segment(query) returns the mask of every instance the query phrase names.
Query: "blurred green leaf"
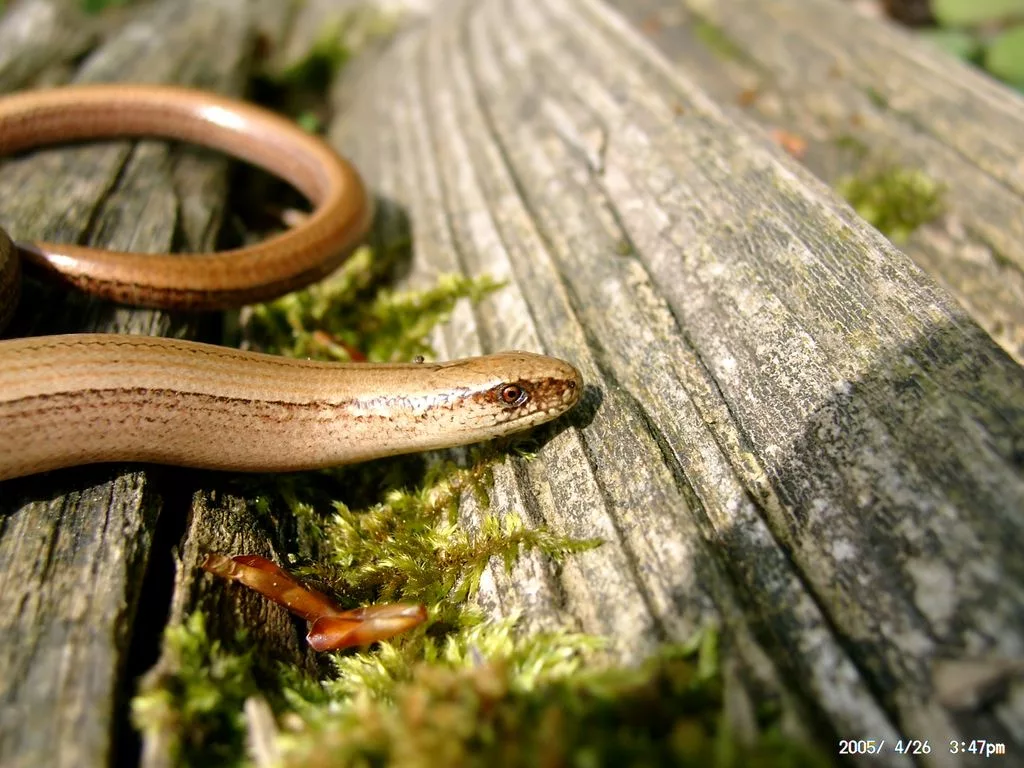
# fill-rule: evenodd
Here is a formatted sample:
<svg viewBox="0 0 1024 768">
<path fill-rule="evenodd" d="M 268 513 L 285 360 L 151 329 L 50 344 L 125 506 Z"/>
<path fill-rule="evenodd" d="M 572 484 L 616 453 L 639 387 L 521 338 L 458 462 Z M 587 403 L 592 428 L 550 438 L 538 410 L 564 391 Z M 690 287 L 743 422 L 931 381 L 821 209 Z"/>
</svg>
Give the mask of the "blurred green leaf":
<svg viewBox="0 0 1024 768">
<path fill-rule="evenodd" d="M 97 14 L 109 8 L 114 8 L 128 5 L 131 0 L 81 0 L 81 7 L 86 13 L 93 14 Z"/>
<path fill-rule="evenodd" d="M 1018 16 L 1024 17 L 1024 0 L 933 0 L 933 13 L 941 26 L 954 27 L 968 27 Z"/>
<path fill-rule="evenodd" d="M 992 40 L 986 52 L 985 59 L 985 67 L 993 75 L 1008 83 L 1018 86 L 1024 86 L 1024 23 L 1004 31 Z"/>
<path fill-rule="evenodd" d="M 982 56 L 983 48 L 981 43 L 975 34 L 962 30 L 934 28 L 921 30 L 917 33 L 921 39 L 964 61 L 979 62 Z"/>
</svg>

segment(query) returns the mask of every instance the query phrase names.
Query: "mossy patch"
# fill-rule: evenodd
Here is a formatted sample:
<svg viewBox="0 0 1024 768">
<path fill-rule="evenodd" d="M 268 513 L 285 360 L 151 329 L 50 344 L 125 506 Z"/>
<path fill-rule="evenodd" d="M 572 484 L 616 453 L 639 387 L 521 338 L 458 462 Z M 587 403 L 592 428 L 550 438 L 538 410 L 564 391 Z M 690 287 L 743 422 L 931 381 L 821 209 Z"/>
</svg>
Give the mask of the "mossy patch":
<svg viewBox="0 0 1024 768">
<path fill-rule="evenodd" d="M 426 336 L 435 326 L 446 321 L 458 300 L 465 299 L 475 303 L 502 286 L 487 275 L 476 278 L 455 274 L 440 276 L 434 286 L 420 291 L 395 291 L 379 288 L 380 282 L 392 269 L 399 256 L 397 248 L 383 254 L 365 247 L 360 249 L 334 275 L 304 290 L 252 308 L 245 321 L 249 338 L 263 348 L 287 356 L 342 361 L 396 362 L 434 355 Z"/>
<path fill-rule="evenodd" d="M 320 93 L 326 90 L 337 74 L 353 54 L 345 39 L 345 27 L 349 22 L 347 17 L 337 19 L 325 25 L 303 56 L 277 71 L 268 72 L 267 76 L 280 87 L 292 90 L 309 90 Z"/>
<path fill-rule="evenodd" d="M 242 765 L 246 762 L 244 748 L 245 723 L 242 710 L 246 698 L 259 692 L 253 672 L 254 662 L 252 654 L 246 651 L 246 634 L 241 632 L 228 647 L 207 634 L 204 615 L 193 613 L 182 625 L 169 627 L 164 634 L 164 656 L 161 667 L 147 675 L 139 695 L 132 700 L 132 721 L 136 727 L 159 742 L 174 765 Z"/>
<path fill-rule="evenodd" d="M 81 7 L 84 12 L 91 14 L 97 14 L 109 8 L 123 7 L 129 4 L 134 0 L 81 0 Z M 4 9 L 4 3 L 0 1 L 0 10 Z"/>
<path fill-rule="evenodd" d="M 316 682 L 282 666 L 277 700 L 284 702 L 279 729 L 271 734 L 282 766 L 401 766 L 599 766 L 606 765 L 783 766 L 815 768 L 832 764 L 824 756 L 781 735 L 775 702 L 763 702 L 755 714 L 756 731 L 739 738 L 724 717 L 726 684 L 717 661 L 717 635 L 709 630 L 685 646 L 671 645 L 637 669 L 587 665 L 588 654 L 600 647 L 600 640 L 568 632 L 521 635 L 514 617 L 423 642 L 415 658 L 399 645 L 383 644 L 375 652 L 333 656 L 335 676 Z M 135 701 L 137 722 L 164 727 L 169 719 L 187 737 L 174 745 L 176 758 L 183 764 L 244 764 L 242 748 L 251 727 L 242 714 L 245 697 L 255 695 L 248 655 L 233 656 L 206 636 L 198 614 L 167 637 L 183 663 L 173 685 Z M 196 738 L 210 735 L 212 727 L 219 727 L 222 740 L 215 750 L 196 751 Z"/>
<path fill-rule="evenodd" d="M 496 557 L 509 569 L 523 552 L 535 551 L 556 559 L 597 546 L 597 540 L 577 540 L 561 536 L 544 527 L 528 527 L 517 513 L 485 514 L 473 531 L 458 521 L 458 502 L 467 494 L 476 495 L 485 507 L 492 465 L 504 457 L 495 444 L 471 448 L 466 466 L 442 457 L 430 462 L 418 478 L 414 487 L 403 487 L 401 468 L 407 464 L 382 463 L 385 473 L 397 468 L 399 472 L 388 478 L 372 472 L 368 484 L 360 485 L 353 476 L 356 468 L 324 473 L 314 486 L 285 484 L 282 495 L 291 513 L 301 520 L 308 541 L 315 540 L 316 559 L 295 569 L 339 596 L 344 608 L 371 601 L 421 602 L 427 605 L 431 619 L 418 632 L 442 635 L 478 624 L 480 618 L 465 604 L 476 592 L 486 565 Z M 337 481 L 337 493 L 350 498 L 378 498 L 368 504 L 326 498 L 327 487 Z"/>
<path fill-rule="evenodd" d="M 856 176 L 847 176 L 837 181 L 836 190 L 852 205 L 859 215 L 897 244 L 905 242 L 918 227 L 936 219 L 943 211 L 944 186 L 919 170 L 897 166 L 873 169 Z"/>
<path fill-rule="evenodd" d="M 398 28 L 403 13 L 396 11 L 386 11 L 367 5 L 336 11 L 334 16 L 321 20 L 316 37 L 306 49 L 301 57 L 276 66 L 272 65 L 263 73 L 265 77 L 272 80 L 280 87 L 292 90 L 316 90 L 322 93 L 326 91 L 342 68 L 351 58 L 367 46 L 390 38 Z"/>
<path fill-rule="evenodd" d="M 306 720 L 298 730 L 282 737 L 284 766 L 354 766 L 387 765 L 414 768 L 432 766 L 590 766 L 613 765 L 776 766 L 818 766 L 827 764 L 808 750 L 779 737 L 772 725 L 747 743 L 733 738 L 722 717 L 724 685 L 716 664 L 705 664 L 695 648 L 666 647 L 660 655 L 636 669 L 588 669 L 576 661 L 576 638 L 567 635 L 545 637 L 519 644 L 509 632 L 493 648 L 453 643 L 457 650 L 413 667 L 382 696 L 371 688 L 353 693 L 342 707 L 320 718 Z M 565 649 L 571 660 L 537 674 L 529 662 L 531 644 L 541 659 L 550 656 L 551 646 Z M 508 632 L 508 623 L 497 626 L 498 632 Z"/>
<path fill-rule="evenodd" d="M 288 48 L 268 52 L 252 88 L 262 102 L 292 116 L 300 126 L 312 133 L 320 133 L 329 119 L 330 99 L 325 98 L 338 74 L 348 61 L 363 49 L 391 37 L 397 29 L 402 15 L 401 11 L 385 11 L 365 4 L 349 9 L 338 9 L 319 19 L 316 35 L 298 56 L 290 58 Z"/>
</svg>

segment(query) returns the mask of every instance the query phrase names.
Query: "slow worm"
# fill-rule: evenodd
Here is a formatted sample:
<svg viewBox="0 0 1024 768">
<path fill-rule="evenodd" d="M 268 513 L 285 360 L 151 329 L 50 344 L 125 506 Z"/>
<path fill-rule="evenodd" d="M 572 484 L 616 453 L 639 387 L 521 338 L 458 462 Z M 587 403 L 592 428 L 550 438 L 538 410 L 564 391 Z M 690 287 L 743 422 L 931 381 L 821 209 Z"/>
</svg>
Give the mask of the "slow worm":
<svg viewBox="0 0 1024 768">
<path fill-rule="evenodd" d="M 284 471 L 324 467 L 396 454 L 463 444 L 511 433 L 555 418 L 578 402 L 583 384 L 575 367 L 558 359 L 524 352 L 509 352 L 436 364 L 343 364 L 296 360 L 173 339 L 82 333 L 0 341 L 0 480 L 94 461 L 137 461 L 244 471 Z M 76 140 L 152 136 L 195 143 L 223 151 L 284 178 L 308 198 L 315 208 L 304 224 L 254 246 L 211 254 L 132 254 L 41 242 L 14 244 L 0 229 L 0 331 L 12 313 L 19 289 L 21 258 L 66 283 L 113 300 L 150 307 L 216 309 L 263 300 L 314 282 L 336 268 L 365 235 L 372 217 L 371 200 L 355 170 L 320 140 L 266 110 L 203 92 L 171 87 L 118 85 L 70 87 L 22 93 L 0 99 L 0 155 Z"/>
</svg>

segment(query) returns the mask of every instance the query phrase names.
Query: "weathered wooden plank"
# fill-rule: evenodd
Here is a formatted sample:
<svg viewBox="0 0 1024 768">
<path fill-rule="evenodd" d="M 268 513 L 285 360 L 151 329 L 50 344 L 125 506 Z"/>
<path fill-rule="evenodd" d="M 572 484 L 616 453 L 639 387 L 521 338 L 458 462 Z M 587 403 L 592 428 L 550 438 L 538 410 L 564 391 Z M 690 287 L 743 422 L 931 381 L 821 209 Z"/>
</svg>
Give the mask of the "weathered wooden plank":
<svg viewBox="0 0 1024 768">
<path fill-rule="evenodd" d="M 281 2 L 277 0 L 249 0 L 254 25 L 260 38 L 259 47 L 264 59 L 274 55 L 291 32 L 295 13 L 301 5 L 293 2 Z"/>
<path fill-rule="evenodd" d="M 944 659 L 1016 657 L 1024 640 L 1024 573 L 1018 556 L 1024 491 L 1020 462 L 1024 404 L 1023 373 L 947 294 L 798 165 L 664 60 L 619 17 L 597 0 L 553 0 L 529 4 L 484 0 L 441 4 L 426 30 L 411 32 L 380 60 L 359 68 L 336 96 L 345 111 L 332 134 L 385 196 L 408 208 L 422 274 L 460 269 L 508 278 L 512 284 L 476 311 L 458 314 L 442 345 L 446 355 L 516 345 L 545 350 L 577 362 L 593 389 L 573 428 L 550 437 L 537 464 L 511 461 L 496 473 L 495 503 L 577 535 L 603 537 L 609 543 L 558 568 L 527 561 L 509 578 L 496 569 L 486 601 L 496 613 L 520 605 L 541 625 L 573 617 L 578 627 L 611 636 L 621 658 L 638 658 L 664 639 L 680 639 L 705 620 L 722 615 L 750 666 L 764 653 L 780 679 L 834 738 L 928 738 L 934 748 L 926 764 L 955 764 L 943 747 L 954 738 L 1020 739 L 1020 696 L 1012 693 L 977 711 L 953 710 L 933 690 L 933 664 Z M 908 765 L 911 758 L 888 753 L 879 762 Z"/>
<path fill-rule="evenodd" d="M 340 32 L 346 20 L 354 11 L 357 6 L 365 6 L 365 3 L 356 3 L 349 0 L 312 0 L 297 7 L 287 33 L 273 51 L 269 61 L 269 68 L 272 73 L 281 74 L 293 69 L 305 62 L 318 45 L 325 46 L 339 45 L 341 39 Z"/>
<path fill-rule="evenodd" d="M 946 186 L 943 217 L 915 232 L 904 248 L 913 259 L 956 296 L 962 305 L 1020 363 L 1024 358 L 1024 128 L 1024 101 L 1014 92 L 973 69 L 913 39 L 907 31 L 856 14 L 850 5 L 829 0 L 707 3 L 697 0 L 680 4 L 661 0 L 608 0 L 639 27 L 694 81 L 724 103 L 740 104 L 766 128 L 781 128 L 807 141 L 805 165 L 832 184 L 843 175 L 896 164 L 920 169 Z"/>
<path fill-rule="evenodd" d="M 29 83 L 59 80 L 65 66 L 70 66 L 73 59 L 89 50 L 99 37 L 101 24 L 98 20 L 81 12 L 80 4 L 71 0 L 24 0 L 5 10 L 0 26 L 0 90 L 7 91 Z"/>
<path fill-rule="evenodd" d="M 156 473 L 101 466 L 0 485 L 0 634 L 3 650 L 0 654 L 0 761 L 5 765 L 99 765 L 110 761 L 132 687 L 124 678 L 135 616 L 159 515 L 183 516 L 188 497 L 180 480 Z M 3 225 L 15 236 L 77 241 L 135 250 L 209 249 L 214 245 L 224 204 L 226 162 L 210 153 L 171 147 L 158 142 L 112 142 L 89 147 L 45 152 L 5 163 L 0 185 Z M 251 6 L 243 0 L 217 0 L 146 5 L 86 60 L 75 74 L 75 81 L 131 80 L 184 83 L 238 95 L 245 83 L 253 49 Z M 29 289 L 12 333 L 41 333 L 78 330 L 190 335 L 197 331 L 194 321 L 162 313 L 121 308 L 58 295 L 38 287 Z M 78 49 L 54 45 L 51 54 L 57 63 Z M 40 39 L 75 39 L 74 33 L 42 32 Z M 34 82 L 56 80 L 43 73 L 23 71 Z M 5 22 L 28 6 L 28 2 L 15 5 Z M 177 506 L 165 509 L 165 490 Z M 164 552 L 153 569 L 164 569 Z M 151 626 L 149 643 L 158 641 Z M 73 26 L 75 16 L 60 19 Z M 227 543 L 230 531 L 220 528 Z"/>
</svg>

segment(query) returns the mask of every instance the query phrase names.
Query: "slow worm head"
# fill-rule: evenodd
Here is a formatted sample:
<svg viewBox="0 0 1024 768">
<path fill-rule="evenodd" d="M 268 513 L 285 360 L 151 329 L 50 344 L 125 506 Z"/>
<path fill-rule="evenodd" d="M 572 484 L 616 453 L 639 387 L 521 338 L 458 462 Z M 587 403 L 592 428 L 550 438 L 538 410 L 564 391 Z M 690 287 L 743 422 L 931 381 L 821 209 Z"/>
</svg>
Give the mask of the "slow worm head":
<svg viewBox="0 0 1024 768">
<path fill-rule="evenodd" d="M 583 387 L 577 370 L 561 360 L 519 351 L 436 364 L 335 364 L 289 359 L 170 339 L 86 334 L 0 341 L 0 480 L 93 461 L 140 461 L 246 471 L 284 471 L 324 467 L 408 452 L 458 445 L 512 433 L 554 418 L 577 403 Z M 128 303 L 175 308 L 218 308 L 265 299 L 306 284 L 332 271 L 365 235 L 372 215 L 369 198 L 357 173 L 326 144 L 266 110 L 202 92 L 165 86 L 79 86 L 0 98 L 0 154 L 68 140 L 150 135 L 200 143 L 245 159 L 285 178 L 309 198 L 315 210 L 301 226 L 261 243 L 234 251 L 193 255 L 131 254 L 39 242 L 15 247 L 0 229 L 0 330 L 10 314 L 20 286 L 19 249 L 26 258 L 77 287 Z"/>
</svg>

